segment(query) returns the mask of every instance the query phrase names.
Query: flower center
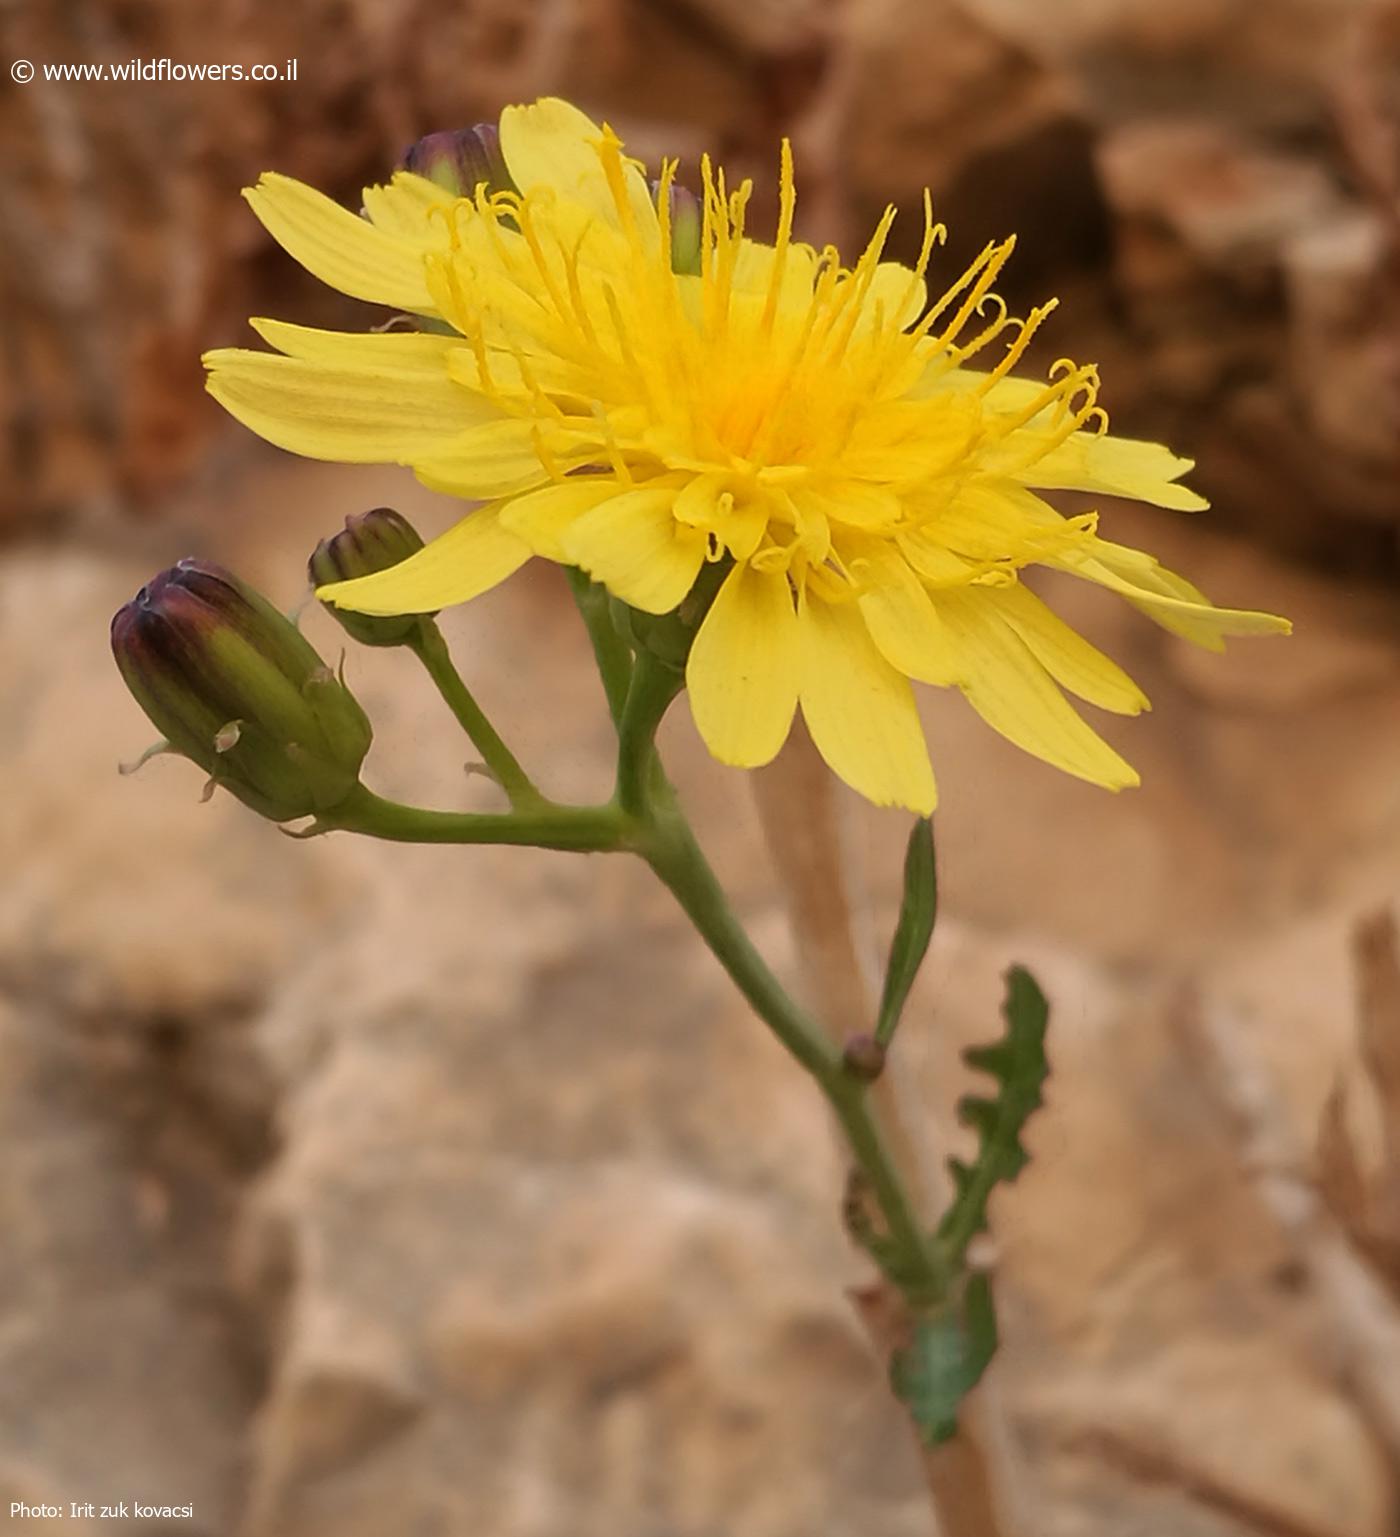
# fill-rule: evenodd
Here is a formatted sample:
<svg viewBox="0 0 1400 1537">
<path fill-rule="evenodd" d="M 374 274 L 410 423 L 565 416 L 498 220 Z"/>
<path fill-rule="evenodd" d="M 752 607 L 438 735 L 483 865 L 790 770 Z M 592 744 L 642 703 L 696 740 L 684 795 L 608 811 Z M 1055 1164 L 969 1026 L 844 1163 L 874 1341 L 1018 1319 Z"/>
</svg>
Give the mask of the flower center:
<svg viewBox="0 0 1400 1537">
<path fill-rule="evenodd" d="M 777 232 L 771 246 L 744 237 L 749 183 L 729 192 L 722 172 L 704 161 L 699 273 L 673 271 L 670 214 L 675 163 L 665 164 L 654 196 L 642 193 L 616 137 L 607 129 L 595 147 L 604 186 L 576 199 L 546 187 L 461 201 L 451 213 L 447 248 L 430 260 L 430 283 L 442 313 L 468 340 L 463 381 L 490 394 L 507 414 L 531 420 L 542 463 L 556 476 L 577 465 L 606 465 L 626 484 L 670 476 L 678 490 L 675 519 L 706 534 L 712 554 L 819 567 L 840 555 L 842 530 L 877 537 L 927 526 L 934 539 L 938 512 L 988 452 L 1025 424 L 1029 457 L 1044 453 L 1095 417 L 1096 374 L 1065 363 L 1050 384 L 989 403 L 1054 303 L 1017 321 L 991 289 L 1014 243 L 990 244 L 951 288 L 930 306 L 923 278 L 942 233 L 926 198 L 924 239 L 913 269 L 881 260 L 895 213 L 889 209 L 854 267 L 845 269 L 833 247 L 818 251 L 792 240 L 795 197 L 790 149 L 784 145 Z M 990 373 L 969 376 L 962 365 L 1003 333 L 1010 339 Z"/>
</svg>

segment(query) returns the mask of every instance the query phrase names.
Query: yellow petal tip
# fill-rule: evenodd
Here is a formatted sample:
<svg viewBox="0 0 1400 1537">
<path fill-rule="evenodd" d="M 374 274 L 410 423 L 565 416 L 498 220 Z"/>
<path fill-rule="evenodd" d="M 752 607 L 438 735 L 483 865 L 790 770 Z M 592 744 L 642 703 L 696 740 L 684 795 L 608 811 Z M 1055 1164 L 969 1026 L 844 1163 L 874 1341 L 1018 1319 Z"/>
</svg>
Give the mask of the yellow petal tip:
<svg viewBox="0 0 1400 1537">
<path fill-rule="evenodd" d="M 344 600 L 344 590 L 354 584 L 350 580 L 320 585 L 314 589 L 314 597 L 319 601 L 335 607 L 342 607 L 353 608 L 352 604 Z"/>
</svg>

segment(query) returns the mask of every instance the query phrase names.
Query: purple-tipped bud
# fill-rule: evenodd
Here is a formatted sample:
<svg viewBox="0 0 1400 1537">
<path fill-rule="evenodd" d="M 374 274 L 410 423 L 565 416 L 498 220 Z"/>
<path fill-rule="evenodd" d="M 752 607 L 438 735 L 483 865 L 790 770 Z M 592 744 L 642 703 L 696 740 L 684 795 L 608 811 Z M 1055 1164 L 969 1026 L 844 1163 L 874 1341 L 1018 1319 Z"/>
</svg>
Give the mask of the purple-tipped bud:
<svg viewBox="0 0 1400 1537">
<path fill-rule="evenodd" d="M 669 209 L 671 236 L 672 268 L 676 273 L 698 275 L 701 270 L 701 252 L 703 228 L 701 207 L 698 197 L 689 189 L 672 180 L 669 189 Z M 660 181 L 652 181 L 651 186 L 653 198 L 660 197 Z"/>
<path fill-rule="evenodd" d="M 354 790 L 373 733 L 361 707 L 290 621 L 257 592 L 217 565 L 187 558 L 153 579 L 112 619 L 112 653 L 129 690 L 173 750 L 189 758 L 258 813 L 278 823 L 331 810 Z"/>
<path fill-rule="evenodd" d="M 516 190 L 501 149 L 499 130 L 495 124 L 482 123 L 470 128 L 430 133 L 405 150 L 399 168 L 426 178 L 454 195 L 473 197 L 478 187 L 484 184 L 488 192 Z"/>
<path fill-rule="evenodd" d="M 392 508 L 378 508 L 346 518 L 344 531 L 320 542 L 307 563 L 310 577 L 315 587 L 369 575 L 399 564 L 423 548 L 425 543 L 410 523 Z M 391 617 L 360 614 L 328 603 L 324 605 L 351 637 L 368 646 L 393 646 L 407 643 L 419 630 L 421 616 L 415 614 Z"/>
</svg>

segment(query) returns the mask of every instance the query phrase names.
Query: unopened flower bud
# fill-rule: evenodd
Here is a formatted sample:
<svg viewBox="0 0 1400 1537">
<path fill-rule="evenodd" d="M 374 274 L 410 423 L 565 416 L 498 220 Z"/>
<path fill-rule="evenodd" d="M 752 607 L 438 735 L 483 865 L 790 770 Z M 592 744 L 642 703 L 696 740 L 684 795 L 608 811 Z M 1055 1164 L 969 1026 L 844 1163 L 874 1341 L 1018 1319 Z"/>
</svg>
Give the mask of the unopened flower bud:
<svg viewBox="0 0 1400 1537">
<path fill-rule="evenodd" d="M 499 131 L 495 124 L 481 123 L 471 128 L 434 132 L 418 140 L 403 153 L 399 168 L 426 178 L 449 192 L 460 196 L 473 197 L 478 187 L 484 183 L 488 192 L 515 189 L 501 149 Z"/>
<path fill-rule="evenodd" d="M 360 705 L 290 621 L 258 593 L 215 564 L 186 559 L 154 578 L 112 620 L 112 648 L 120 671 L 134 697 L 173 750 L 189 758 L 259 814 L 279 823 L 332 810 L 354 790 L 373 732 Z"/>
<path fill-rule="evenodd" d="M 671 238 L 672 268 L 675 273 L 698 275 L 701 271 L 701 254 L 703 223 L 699 198 L 689 189 L 672 180 L 669 189 L 669 211 Z M 652 181 L 651 186 L 653 198 L 659 197 L 660 181 Z"/>
<path fill-rule="evenodd" d="M 308 563 L 309 576 L 315 587 L 369 575 L 399 564 L 423 548 L 425 543 L 410 523 L 393 509 L 383 507 L 347 517 L 343 531 L 319 542 Z M 394 646 L 406 643 L 419 630 L 421 615 L 391 616 L 364 615 L 326 603 L 325 607 L 353 639 L 370 646 Z"/>
<path fill-rule="evenodd" d="M 847 1072 L 861 1081 L 870 1082 L 878 1078 L 884 1070 L 887 1054 L 886 1047 L 871 1034 L 859 1034 L 847 1039 L 842 1054 L 842 1063 Z"/>
</svg>

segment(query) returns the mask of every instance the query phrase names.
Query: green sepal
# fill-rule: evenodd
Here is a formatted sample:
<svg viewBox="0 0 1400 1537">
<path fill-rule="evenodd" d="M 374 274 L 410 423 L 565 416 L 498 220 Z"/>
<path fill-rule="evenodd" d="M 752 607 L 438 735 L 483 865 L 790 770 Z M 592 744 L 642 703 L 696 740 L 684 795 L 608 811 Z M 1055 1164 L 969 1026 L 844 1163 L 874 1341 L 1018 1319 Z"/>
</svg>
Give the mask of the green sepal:
<svg viewBox="0 0 1400 1537">
<path fill-rule="evenodd" d="M 373 732 L 366 713 L 345 685 L 343 657 L 339 675 L 332 673 L 329 667 L 321 667 L 303 684 L 302 695 L 320 728 L 329 760 L 339 773 L 339 777 L 348 781 L 346 793 L 358 780 L 358 774 L 346 775 L 340 765 L 362 762 L 372 742 Z"/>
<path fill-rule="evenodd" d="M 695 636 L 733 563 L 728 556 L 704 563 L 690 591 L 677 608 L 665 614 L 655 615 L 632 607 L 612 594 L 609 599 L 610 614 L 616 631 L 633 650 L 649 652 L 673 671 L 683 674 Z"/>
<path fill-rule="evenodd" d="M 967 1095 L 958 1104 L 959 1121 L 976 1131 L 980 1148 L 971 1165 L 953 1157 L 949 1162 L 956 1194 L 937 1231 L 951 1264 L 961 1265 L 971 1239 L 987 1227 L 987 1203 L 997 1183 L 1014 1181 L 1030 1159 L 1020 1137 L 1032 1113 L 1043 1104 L 1042 1090 L 1049 1071 L 1045 1049 L 1048 1003 L 1032 975 L 1017 965 L 1006 973 L 1007 990 L 1002 1012 L 1007 1029 L 996 1044 L 969 1048 L 962 1055 L 969 1066 L 992 1077 L 998 1085 L 995 1098 Z"/>
<path fill-rule="evenodd" d="M 931 820 L 921 817 L 912 826 L 905 853 L 903 898 L 886 968 L 884 985 L 874 1036 L 879 1045 L 889 1046 L 931 940 L 937 913 L 936 859 Z"/>
<path fill-rule="evenodd" d="M 591 579 L 586 572 L 576 567 L 566 567 L 565 571 L 574 599 L 588 632 L 614 724 L 620 722 L 630 684 L 634 658 L 634 648 L 629 635 L 623 632 L 614 622 L 611 610 L 612 600 L 604 587 Z"/>
<path fill-rule="evenodd" d="M 985 1274 L 970 1275 L 959 1301 L 917 1319 L 910 1343 L 894 1353 L 889 1367 L 892 1392 L 906 1405 L 924 1443 L 932 1446 L 951 1439 L 957 1432 L 957 1413 L 963 1397 L 978 1383 L 995 1354 L 999 1340 L 990 1280 Z"/>
</svg>

